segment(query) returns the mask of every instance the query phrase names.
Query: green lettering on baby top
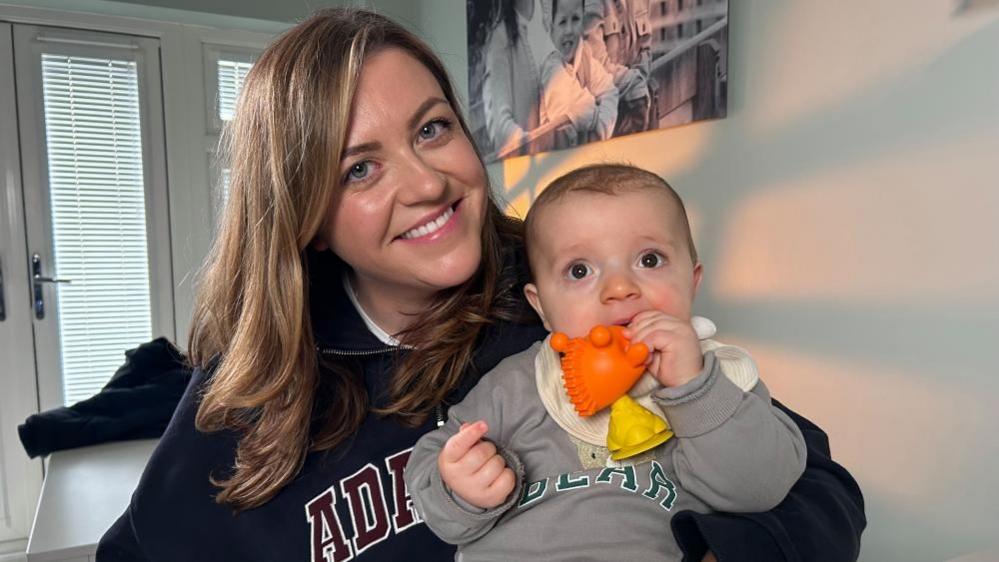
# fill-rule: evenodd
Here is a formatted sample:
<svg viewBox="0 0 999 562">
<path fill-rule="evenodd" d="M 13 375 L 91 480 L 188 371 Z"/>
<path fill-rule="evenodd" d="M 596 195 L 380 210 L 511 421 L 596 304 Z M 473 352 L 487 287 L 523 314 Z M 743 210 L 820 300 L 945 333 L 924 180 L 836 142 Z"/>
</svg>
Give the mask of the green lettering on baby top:
<svg viewBox="0 0 999 562">
<path fill-rule="evenodd" d="M 650 486 L 642 495 L 651 499 L 656 499 L 662 487 L 667 490 L 667 495 L 660 504 L 665 510 L 669 511 L 673 506 L 677 496 L 675 484 L 667 477 L 661 465 L 657 462 L 653 461 L 649 476 L 651 481 Z"/>
<path fill-rule="evenodd" d="M 590 486 L 590 481 L 588 475 L 583 475 L 576 479 L 575 480 L 571 479 L 571 474 L 560 474 L 556 483 L 556 491 L 559 492 L 575 488 L 586 487 Z"/>
<path fill-rule="evenodd" d="M 613 483 L 613 476 L 622 476 L 620 486 L 621 488 L 631 492 L 636 492 L 638 488 L 636 477 L 635 466 L 624 466 L 622 467 L 611 467 L 605 468 L 601 471 L 596 480 L 599 483 Z"/>
<path fill-rule="evenodd" d="M 575 476 L 571 473 L 564 473 L 556 476 L 553 494 L 601 484 L 614 485 L 617 479 L 617 487 L 628 492 L 638 494 L 639 488 L 636 467 L 630 466 L 609 467 L 602 469 L 593 481 L 585 474 Z M 652 461 L 646 465 L 642 464 L 641 468 L 648 466 L 649 487 L 639 495 L 652 500 L 657 500 L 664 491 L 666 496 L 659 502 L 661 507 L 667 511 L 671 510 L 677 498 L 677 487 L 667 475 L 661 464 L 656 461 Z M 541 499 L 548 490 L 549 478 L 528 483 L 524 488 L 518 507 L 525 507 Z"/>
</svg>

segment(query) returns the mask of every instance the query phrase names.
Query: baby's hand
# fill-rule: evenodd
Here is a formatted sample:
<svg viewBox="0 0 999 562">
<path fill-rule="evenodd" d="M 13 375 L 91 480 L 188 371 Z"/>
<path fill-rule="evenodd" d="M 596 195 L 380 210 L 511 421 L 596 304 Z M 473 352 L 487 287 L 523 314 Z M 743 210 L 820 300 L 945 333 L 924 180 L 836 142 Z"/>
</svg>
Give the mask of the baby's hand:
<svg viewBox="0 0 999 562">
<path fill-rule="evenodd" d="M 447 440 L 438 458 L 438 466 L 443 480 L 453 493 L 470 504 L 480 508 L 487 509 L 501 505 L 515 488 L 516 481 L 514 473 L 507 465 L 503 457 L 497 453 L 496 448 L 490 441 L 481 440 L 489 428 L 483 420 L 463 425 L 459 432 Z"/>
<path fill-rule="evenodd" d="M 689 321 L 684 321 L 657 311 L 652 310 L 640 313 L 634 317 L 624 333 L 633 342 L 644 342 L 651 350 L 648 369 L 659 381 L 663 386 L 670 387 L 680 386 L 696 377 L 703 368 L 703 357 L 697 334 Z"/>
</svg>

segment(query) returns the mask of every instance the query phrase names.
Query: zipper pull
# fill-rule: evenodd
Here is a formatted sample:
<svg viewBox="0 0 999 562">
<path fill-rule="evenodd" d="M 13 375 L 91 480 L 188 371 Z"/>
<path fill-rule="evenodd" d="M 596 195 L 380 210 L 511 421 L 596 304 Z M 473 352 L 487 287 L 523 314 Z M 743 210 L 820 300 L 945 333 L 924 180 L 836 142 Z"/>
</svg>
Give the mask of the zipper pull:
<svg viewBox="0 0 999 562">
<path fill-rule="evenodd" d="M 436 420 L 436 425 L 438 428 L 442 427 L 445 423 L 445 419 L 443 407 L 441 404 L 437 404 L 434 409 Z"/>
</svg>

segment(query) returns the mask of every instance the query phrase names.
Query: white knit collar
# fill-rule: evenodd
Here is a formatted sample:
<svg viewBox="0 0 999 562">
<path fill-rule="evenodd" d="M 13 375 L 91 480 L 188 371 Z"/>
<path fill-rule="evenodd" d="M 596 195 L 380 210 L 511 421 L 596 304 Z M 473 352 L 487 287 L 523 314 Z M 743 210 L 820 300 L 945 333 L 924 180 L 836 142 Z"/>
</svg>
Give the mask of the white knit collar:
<svg viewBox="0 0 999 562">
<path fill-rule="evenodd" d="M 401 347 L 400 341 L 388 333 L 376 324 L 369 316 L 361 305 L 353 288 L 349 278 L 349 274 L 345 272 L 343 276 L 343 284 L 346 294 L 368 329 L 378 340 L 387 345 L 394 347 Z"/>
</svg>

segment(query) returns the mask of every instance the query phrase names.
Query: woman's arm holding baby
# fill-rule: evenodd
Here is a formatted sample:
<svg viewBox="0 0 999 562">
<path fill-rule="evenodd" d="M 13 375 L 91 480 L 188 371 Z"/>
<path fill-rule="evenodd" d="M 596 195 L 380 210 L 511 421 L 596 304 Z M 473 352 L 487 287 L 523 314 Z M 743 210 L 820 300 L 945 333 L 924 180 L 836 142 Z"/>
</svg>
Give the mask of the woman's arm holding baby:
<svg viewBox="0 0 999 562">
<path fill-rule="evenodd" d="M 774 401 L 774 405 L 794 421 L 804 436 L 808 448 L 807 467 L 784 500 L 774 509 L 759 513 L 697 513 L 690 511 L 679 512 L 673 519 L 673 530 L 678 543 L 690 559 L 699 560 L 707 552 L 726 562 L 750 562 L 758 560 L 825 562 L 848 562 L 858 560 L 861 534 L 866 526 L 863 497 L 859 486 L 847 470 L 831 459 L 827 435 L 813 423 Z"/>
</svg>

